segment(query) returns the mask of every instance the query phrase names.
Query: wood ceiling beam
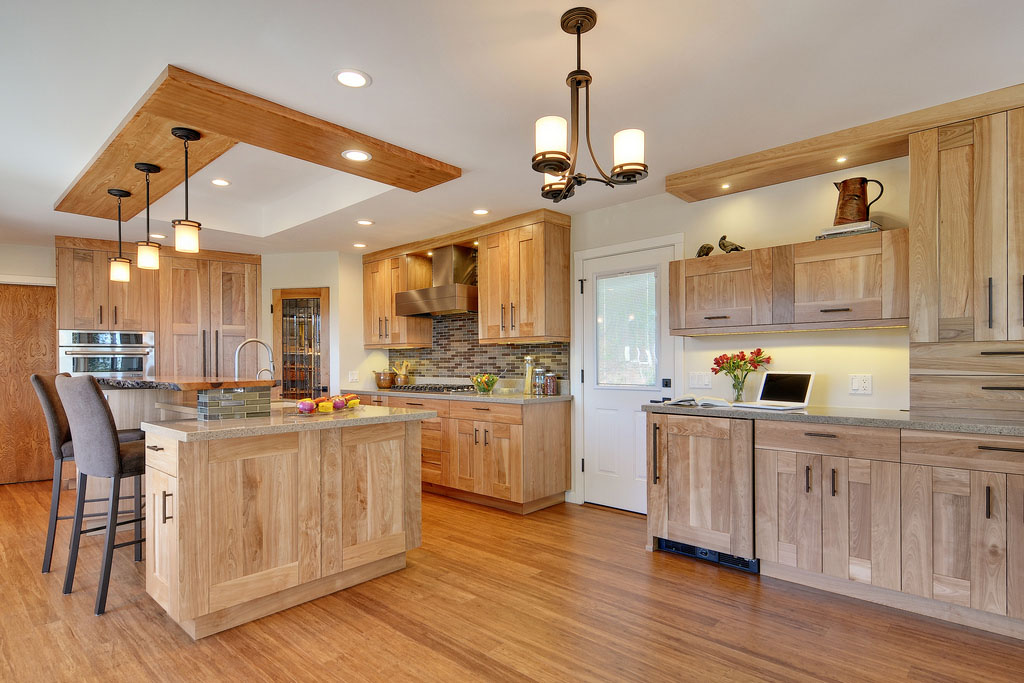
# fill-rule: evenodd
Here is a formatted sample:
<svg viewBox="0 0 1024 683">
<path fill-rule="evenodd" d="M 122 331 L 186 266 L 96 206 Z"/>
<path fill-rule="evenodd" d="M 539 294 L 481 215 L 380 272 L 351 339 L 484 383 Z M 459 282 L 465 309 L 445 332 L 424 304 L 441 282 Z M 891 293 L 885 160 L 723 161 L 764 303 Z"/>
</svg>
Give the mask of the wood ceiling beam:
<svg viewBox="0 0 1024 683">
<path fill-rule="evenodd" d="M 134 194 L 123 202 L 123 216 L 127 221 L 145 208 L 145 176 L 133 168 L 134 162 L 156 163 L 164 171 L 151 177 L 151 196 L 153 203 L 183 182 L 184 158 L 181 141 L 171 136 L 170 128 L 183 125 L 199 131 L 203 138 L 189 145 L 189 168 L 191 176 L 239 142 L 244 143 L 415 192 L 461 177 L 460 168 L 283 106 L 169 65 L 124 119 L 95 156 L 55 203 L 55 210 L 110 219 L 116 219 L 116 203 L 106 193 L 107 188 L 120 187 Z M 373 155 L 369 162 L 350 162 L 340 155 L 345 149 L 360 149 Z"/>
<path fill-rule="evenodd" d="M 911 133 L 1024 106 L 1024 83 L 839 131 L 666 176 L 666 191 L 689 203 L 822 174 L 908 155 L 908 138 Z M 845 163 L 839 165 L 835 159 L 842 156 L 848 157 Z M 729 188 L 723 189 L 722 184 L 729 184 Z"/>
</svg>

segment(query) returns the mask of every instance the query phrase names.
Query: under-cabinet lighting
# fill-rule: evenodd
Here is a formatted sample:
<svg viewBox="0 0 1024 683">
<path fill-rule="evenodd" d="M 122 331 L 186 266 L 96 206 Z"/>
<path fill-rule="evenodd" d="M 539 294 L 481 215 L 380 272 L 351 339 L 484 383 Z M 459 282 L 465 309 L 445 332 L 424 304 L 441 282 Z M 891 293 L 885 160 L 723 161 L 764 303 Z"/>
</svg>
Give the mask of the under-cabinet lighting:
<svg viewBox="0 0 1024 683">
<path fill-rule="evenodd" d="M 841 156 L 836 159 L 837 164 L 838 163 L 844 163 L 848 160 L 846 156 Z"/>
<path fill-rule="evenodd" d="M 726 184 L 722 184 L 721 187 L 723 189 L 728 189 L 732 186 L 728 183 L 724 183 Z"/>
</svg>

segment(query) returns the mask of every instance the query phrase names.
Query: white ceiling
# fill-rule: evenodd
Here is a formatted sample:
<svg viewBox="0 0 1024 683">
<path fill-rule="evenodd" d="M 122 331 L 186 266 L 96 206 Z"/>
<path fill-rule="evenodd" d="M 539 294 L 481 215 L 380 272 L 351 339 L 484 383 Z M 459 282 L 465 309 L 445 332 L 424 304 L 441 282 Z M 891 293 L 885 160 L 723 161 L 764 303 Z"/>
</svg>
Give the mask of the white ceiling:
<svg viewBox="0 0 1024 683">
<path fill-rule="evenodd" d="M 377 249 L 548 205 L 539 196 L 540 176 L 529 169 L 534 119 L 569 112 L 565 74 L 574 66 L 574 41 L 557 27 L 560 14 L 571 5 L 532 0 L 504 3 L 474 0 L 364 1 L 263 0 L 159 3 L 99 0 L 88 3 L 6 3 L 0 31 L 0 125 L 5 134 L 0 155 L 0 242 L 49 244 L 54 233 L 112 238 L 116 228 L 109 221 L 53 212 L 55 202 L 167 63 L 459 166 L 462 178 L 416 194 L 247 148 L 237 147 L 195 177 L 190 216 L 204 223 L 204 247 L 268 253 L 329 249 L 351 250 L 355 240 Z M 651 178 L 634 187 L 587 186 L 555 209 L 572 214 L 663 192 L 665 174 L 1022 82 L 1024 3 L 1014 0 L 919 0 L 909 1 L 733 0 L 715 3 L 694 0 L 592 1 L 600 22 L 583 40 L 583 66 L 594 74 L 592 110 L 595 151 L 608 164 L 613 131 L 631 126 L 645 129 Z M 343 66 L 371 73 L 373 86 L 356 91 L 336 85 L 331 75 Z M 176 218 L 182 199 L 174 192 L 154 206 L 154 217 Z M 233 180 L 232 187 L 219 191 L 207 181 L 219 175 Z M 125 233 L 131 240 L 145 228 L 137 217 Z M 353 223 L 366 216 L 377 222 L 367 229 Z M 490 208 L 490 216 L 472 216 L 476 207 Z"/>
</svg>

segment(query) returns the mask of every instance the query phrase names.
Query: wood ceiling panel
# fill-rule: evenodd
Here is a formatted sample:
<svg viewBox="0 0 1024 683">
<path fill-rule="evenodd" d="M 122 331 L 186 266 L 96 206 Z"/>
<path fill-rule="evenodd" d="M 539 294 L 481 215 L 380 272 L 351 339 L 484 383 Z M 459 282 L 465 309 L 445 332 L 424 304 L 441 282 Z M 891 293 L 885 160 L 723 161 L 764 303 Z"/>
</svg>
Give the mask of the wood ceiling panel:
<svg viewBox="0 0 1024 683">
<path fill-rule="evenodd" d="M 203 138 L 190 144 L 189 171 L 192 176 L 235 144 L 241 142 L 408 190 L 417 192 L 461 176 L 459 168 L 224 85 L 169 65 L 95 156 L 55 204 L 55 210 L 110 219 L 116 219 L 116 203 L 106 193 L 107 188 L 120 187 L 134 194 L 123 202 L 123 217 L 127 221 L 145 208 L 145 176 L 132 166 L 139 161 L 161 165 L 162 173 L 151 176 L 151 196 L 153 203 L 182 183 L 184 159 L 181 141 L 170 135 L 173 126 L 187 126 L 200 132 Z M 345 149 L 362 149 L 374 157 L 368 162 L 351 162 L 340 156 Z"/>
</svg>

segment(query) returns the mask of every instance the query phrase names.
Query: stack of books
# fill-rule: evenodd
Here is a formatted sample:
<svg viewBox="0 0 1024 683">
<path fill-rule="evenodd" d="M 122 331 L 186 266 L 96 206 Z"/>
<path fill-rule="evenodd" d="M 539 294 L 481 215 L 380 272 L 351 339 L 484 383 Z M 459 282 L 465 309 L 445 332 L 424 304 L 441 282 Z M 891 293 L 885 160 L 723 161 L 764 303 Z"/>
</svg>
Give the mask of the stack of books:
<svg viewBox="0 0 1024 683">
<path fill-rule="evenodd" d="M 819 240 L 876 232 L 882 229 L 880 224 L 870 220 L 866 221 L 834 226 L 824 229 L 820 235 L 814 239 Z"/>
</svg>

